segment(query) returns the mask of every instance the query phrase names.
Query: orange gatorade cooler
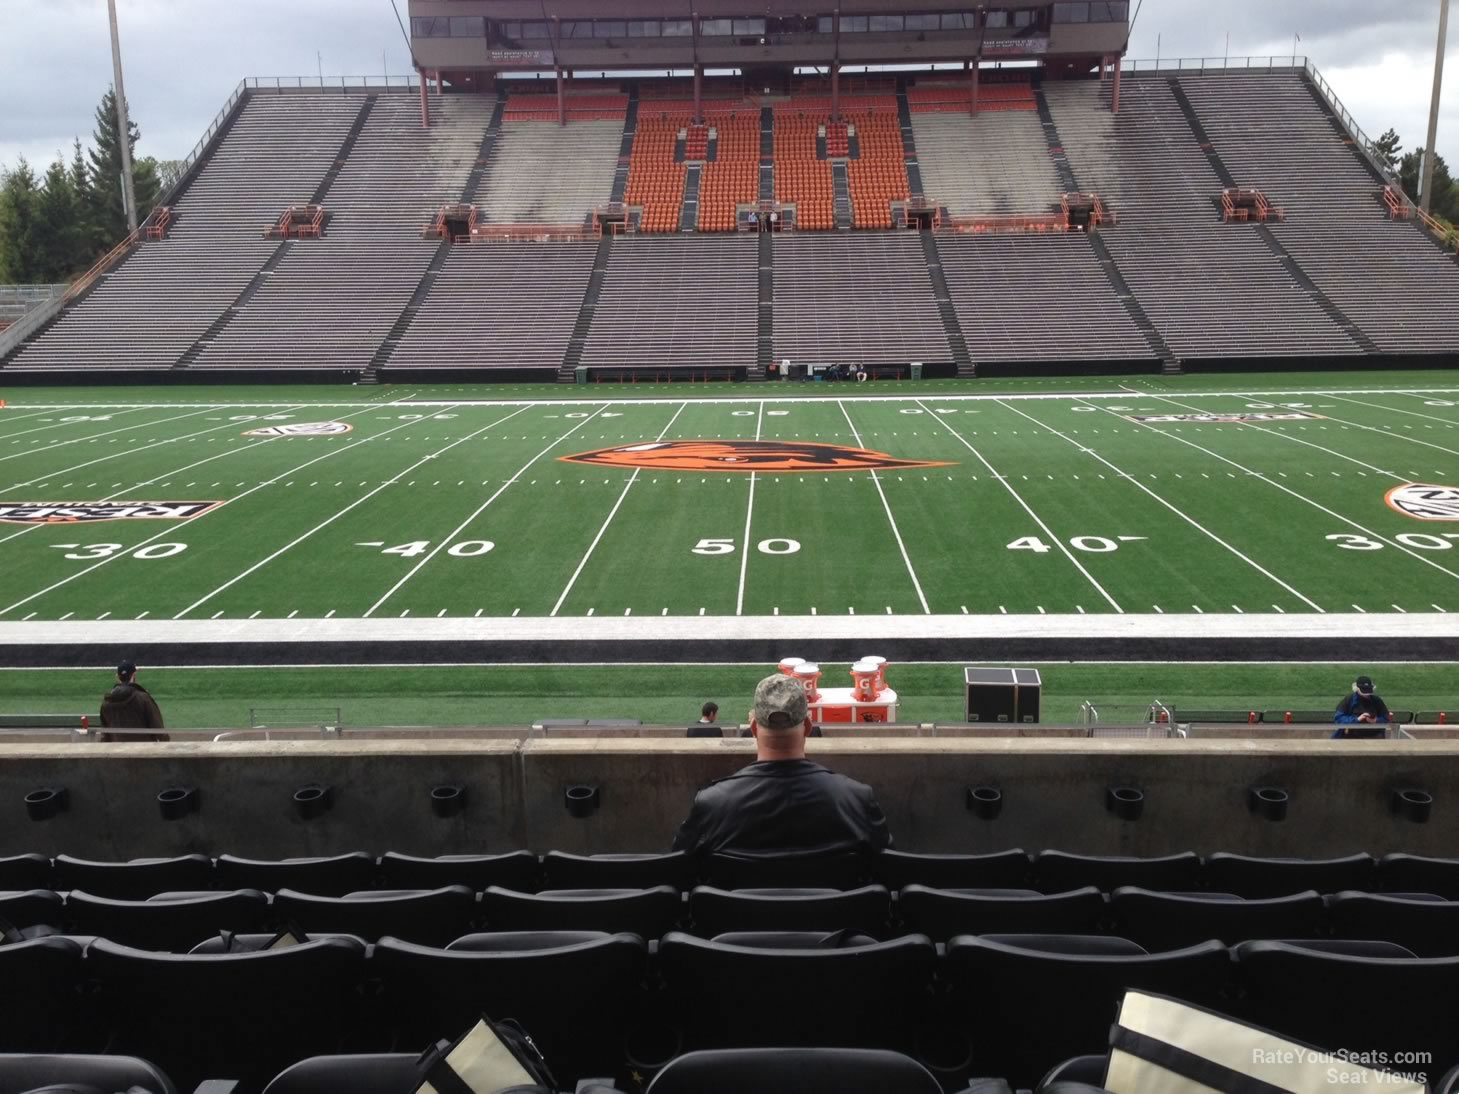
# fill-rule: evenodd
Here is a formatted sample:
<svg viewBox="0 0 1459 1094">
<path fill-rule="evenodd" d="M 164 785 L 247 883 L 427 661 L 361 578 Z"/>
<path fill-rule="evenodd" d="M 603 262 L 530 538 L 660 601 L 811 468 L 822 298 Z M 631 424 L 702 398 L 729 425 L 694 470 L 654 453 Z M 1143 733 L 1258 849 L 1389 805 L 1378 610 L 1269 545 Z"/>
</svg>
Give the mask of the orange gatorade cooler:
<svg viewBox="0 0 1459 1094">
<path fill-rule="evenodd" d="M 778 667 L 780 672 L 788 676 L 794 675 L 797 668 L 801 665 L 805 663 L 804 659 L 796 657 L 788 657 L 780 660 Z"/>
<path fill-rule="evenodd" d="M 818 683 L 821 673 L 819 664 L 811 662 L 803 662 L 796 666 L 791 674 L 802 682 L 809 702 L 814 703 L 818 701 L 820 697 Z"/>
<path fill-rule="evenodd" d="M 859 659 L 861 663 L 868 663 L 874 666 L 876 670 L 875 692 L 879 694 L 886 689 L 885 671 L 886 667 L 886 658 L 878 656 L 865 656 Z"/>
<path fill-rule="evenodd" d="M 853 689 L 854 699 L 858 702 L 874 702 L 879 691 L 878 684 L 879 666 L 869 660 L 864 660 L 853 665 L 850 671 L 854 682 Z"/>
</svg>

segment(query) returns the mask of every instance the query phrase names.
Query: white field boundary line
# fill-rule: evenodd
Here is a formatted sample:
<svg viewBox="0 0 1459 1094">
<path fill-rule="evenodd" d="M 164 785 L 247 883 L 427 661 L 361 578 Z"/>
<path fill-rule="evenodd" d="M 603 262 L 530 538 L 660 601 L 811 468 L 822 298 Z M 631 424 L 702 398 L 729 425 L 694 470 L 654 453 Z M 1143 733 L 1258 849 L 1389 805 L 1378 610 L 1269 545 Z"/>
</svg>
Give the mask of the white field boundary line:
<svg viewBox="0 0 1459 1094">
<path fill-rule="evenodd" d="M 418 421 L 412 420 L 370 437 L 362 438 L 347 445 L 327 452 L 259 484 L 228 500 L 225 505 L 202 513 L 175 524 L 170 522 L 167 527 L 125 551 L 109 556 L 6 607 L 0 609 L 0 616 L 53 591 L 119 558 L 127 557 L 137 549 L 148 545 L 165 536 L 179 534 L 179 529 L 186 529 L 193 523 L 204 518 L 211 512 L 216 512 L 277 482 L 281 478 L 297 473 L 314 464 L 402 428 L 417 425 Z M 265 439 L 270 443 L 287 438 L 274 437 Z M 347 414 L 339 417 L 348 418 L 354 416 Z M 371 407 L 358 412 L 363 413 Z"/>
<path fill-rule="evenodd" d="M 156 441 L 135 449 L 128 448 L 106 456 L 70 467 L 40 475 L 26 481 L 15 483 L 5 488 L 5 492 L 35 485 L 49 479 L 72 473 L 94 465 L 130 456 L 156 448 L 189 440 L 214 432 L 247 424 L 235 422 L 228 423 L 192 433 Z M 140 483 L 130 489 L 152 484 L 157 479 L 153 479 Z M 109 494 L 108 498 L 117 497 L 117 494 Z M 302 405 L 288 409 L 302 409 Z"/>
<path fill-rule="evenodd" d="M 165 424 L 169 422 L 197 416 L 197 414 L 224 409 L 217 405 L 209 405 L 188 413 L 136 424 L 96 434 L 60 442 L 40 448 L 0 457 L 0 462 L 40 453 L 47 453 L 66 446 L 93 441 L 105 437 L 132 430 Z M 136 409 L 163 409 L 160 407 L 139 407 Z"/>
<path fill-rule="evenodd" d="M 1002 399 L 1016 401 L 1116 400 L 1129 401 L 1138 398 L 1158 398 L 1157 393 L 1126 390 L 1006 393 L 993 394 L 945 393 L 915 395 L 781 396 L 735 396 L 680 399 L 670 398 L 621 398 L 614 400 L 572 399 L 497 399 L 419 400 L 404 396 L 391 403 L 363 403 L 359 401 L 321 401 L 304 404 L 309 408 L 324 409 L 347 408 L 460 408 L 529 406 L 604 407 L 622 403 L 634 405 L 676 405 L 682 401 L 692 405 L 753 405 L 762 401 L 775 404 L 815 404 L 843 398 L 853 402 L 982 402 Z M 1183 398 L 1228 398 L 1234 395 L 1265 401 L 1287 396 L 1307 398 L 1336 395 L 1457 395 L 1459 387 L 1396 388 L 1286 389 L 1255 393 L 1224 391 L 1179 392 Z M 235 402 L 211 404 L 195 403 L 73 403 L 27 404 L 13 409 L 85 410 L 134 408 L 139 409 L 281 409 L 290 405 L 276 402 Z"/>
<path fill-rule="evenodd" d="M 881 481 L 874 468 L 869 473 L 879 495 L 893 535 L 918 598 L 924 615 L 931 615 L 931 610 L 910 558 Z M 837 403 L 851 431 L 858 448 L 864 448 L 859 432 L 853 422 L 843 399 L 838 398 Z M 747 542 L 745 548 L 748 553 L 749 546 Z"/>
<path fill-rule="evenodd" d="M 528 408 L 520 408 L 468 434 L 421 458 L 293 540 L 217 587 L 172 617 L 179 620 L 229 588 L 248 577 L 392 485 L 398 484 L 401 479 L 433 459 L 524 412 Z"/>
<path fill-rule="evenodd" d="M 1253 470 L 1238 462 L 1177 435 L 1144 423 L 1137 423 L 1146 429 L 1196 449 L 1253 477 L 1270 485 L 1364 534 L 1389 546 L 1457 580 L 1459 575 L 1391 538 L 1386 537 L 1259 472 Z M 1120 417 L 1113 412 L 1104 410 L 1113 416 Z"/>
<path fill-rule="evenodd" d="M 0 442 L 12 440 L 19 437 L 57 429 L 61 429 L 83 423 L 63 421 L 11 433 L 0 433 Z M 38 416 L 49 411 L 39 410 L 32 414 L 22 415 L 17 418 L 9 420 L 18 421 Z M 114 417 L 134 412 L 140 408 L 133 407 L 122 411 Z"/>
<path fill-rule="evenodd" d="M 1335 395 L 1329 397 L 1360 407 L 1370 412 L 1377 411 L 1383 413 L 1395 413 L 1436 422 L 1452 427 L 1459 426 L 1459 420 L 1445 418 L 1431 414 L 1406 410 L 1400 408 L 1362 402 L 1358 400 Z"/>
<path fill-rule="evenodd" d="M 1280 578 L 1158 494 L 1091 448 L 1011 405 L 1009 410 L 1046 429 L 1100 462 L 1176 515 L 1188 524 L 1320 614 L 1325 610 L 1314 601 Z"/>
<path fill-rule="evenodd" d="M 750 477 L 747 507 L 743 536 L 741 544 L 741 558 L 735 615 L 739 616 L 743 615 L 743 608 L 751 539 L 751 527 L 757 474 L 752 470 Z M 761 438 L 765 403 L 761 401 L 757 414 L 755 437 L 757 443 Z"/>
<path fill-rule="evenodd" d="M 1380 639 L 1435 641 L 1453 659 L 1457 627 L 1453 616 L 1386 613 L 1276 614 L 1138 614 L 1093 613 L 1084 615 L 997 615 L 715 616 L 713 640 L 785 641 L 977 639 L 1002 640 L 1017 638 L 1065 640 L 1322 639 L 1369 641 Z M 387 643 L 664 641 L 678 643 L 706 640 L 705 616 L 622 616 L 589 617 L 444 617 L 217 620 L 0 621 L 0 645 L 59 646 L 219 645 L 374 642 Z"/>
<path fill-rule="evenodd" d="M 924 405 L 923 410 L 936 420 L 974 455 L 1048 537 L 1056 545 L 1074 567 L 1088 580 L 1091 585 L 1119 614 L 1124 615 L 1124 610 L 1119 604 L 1072 553 L 1064 543 L 1023 499 L 1012 485 L 989 462 L 975 446 L 949 424 L 943 416 L 934 414 Z"/>
<path fill-rule="evenodd" d="M 639 476 L 641 468 L 635 468 L 615 503 L 607 515 L 550 612 L 550 616 L 556 616 L 574 587 L 576 583 Z M 681 404 L 659 435 L 655 438 L 656 442 L 663 440 L 688 404 Z"/>
<path fill-rule="evenodd" d="M 441 551 L 448 548 L 459 535 L 487 509 L 537 461 L 612 404 L 608 403 L 576 423 L 562 435 L 540 451 L 514 473 L 484 502 L 399 580 L 365 612 L 363 618 L 368 618 L 408 582 Z"/>
</svg>

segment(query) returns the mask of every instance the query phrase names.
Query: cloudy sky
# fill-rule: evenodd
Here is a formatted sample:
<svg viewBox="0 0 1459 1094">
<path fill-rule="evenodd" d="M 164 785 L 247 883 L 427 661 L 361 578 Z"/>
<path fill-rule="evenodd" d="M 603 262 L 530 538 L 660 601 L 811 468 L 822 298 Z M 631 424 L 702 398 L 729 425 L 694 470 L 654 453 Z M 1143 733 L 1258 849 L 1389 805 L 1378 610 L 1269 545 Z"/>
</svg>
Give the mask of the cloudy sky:
<svg viewBox="0 0 1459 1094">
<path fill-rule="evenodd" d="M 142 134 L 138 154 L 167 159 L 186 156 L 242 76 L 313 75 L 321 68 L 326 76 L 407 72 L 410 60 L 388 0 L 118 0 L 129 101 Z M 1430 93 L 1439 0 L 1277 0 L 1144 0 L 1132 39 L 1129 57 L 1171 57 L 1222 56 L 1229 32 L 1231 56 L 1292 54 L 1294 32 L 1301 35 L 1298 52 L 1309 55 L 1371 136 L 1394 126 L 1408 148 L 1423 143 Z M 0 165 L 12 165 L 21 154 L 40 169 L 77 135 L 88 139 L 95 104 L 112 81 L 105 0 L 0 0 Z M 1450 20 L 1448 77 L 1444 94 L 1438 149 L 1452 162 L 1459 161 L 1459 13 Z"/>
</svg>

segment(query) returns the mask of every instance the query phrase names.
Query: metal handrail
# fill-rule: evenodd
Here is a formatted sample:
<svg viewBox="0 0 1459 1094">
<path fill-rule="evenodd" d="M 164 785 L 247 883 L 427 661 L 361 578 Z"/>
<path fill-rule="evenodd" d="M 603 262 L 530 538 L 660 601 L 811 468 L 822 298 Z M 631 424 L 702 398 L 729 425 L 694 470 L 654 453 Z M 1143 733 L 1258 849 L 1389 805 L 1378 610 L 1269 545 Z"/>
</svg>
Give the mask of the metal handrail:
<svg viewBox="0 0 1459 1094">
<path fill-rule="evenodd" d="M 323 77 L 313 76 L 281 76 L 247 77 L 241 85 L 255 89 L 273 88 L 277 90 L 300 88 L 340 89 L 381 87 L 411 89 L 415 87 L 419 77 L 412 74 L 398 75 L 378 75 Z"/>
<path fill-rule="evenodd" d="M 1257 56 L 1244 56 L 1126 59 L 1122 62 L 1123 72 L 1206 71 L 1296 68 L 1310 66 L 1309 58 L 1303 55 Z"/>
</svg>

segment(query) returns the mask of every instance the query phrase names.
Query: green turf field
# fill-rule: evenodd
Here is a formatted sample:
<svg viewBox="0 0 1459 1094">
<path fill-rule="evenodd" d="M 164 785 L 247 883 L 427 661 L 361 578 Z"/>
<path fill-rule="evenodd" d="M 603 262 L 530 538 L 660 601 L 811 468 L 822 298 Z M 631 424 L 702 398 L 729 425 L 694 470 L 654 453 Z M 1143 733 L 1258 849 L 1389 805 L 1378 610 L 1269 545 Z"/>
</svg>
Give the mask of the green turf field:
<svg viewBox="0 0 1459 1094">
<path fill-rule="evenodd" d="M 1419 374 L 901 384 L 539 388 L 116 388 L 0 390 L 0 622 L 126 620 L 772 616 L 1444 613 L 1459 610 L 1459 388 L 1444 371 Z M 732 461 L 694 470 L 660 462 L 640 467 L 562 462 L 565 455 L 679 441 L 756 441 L 868 449 L 919 466 L 748 472 Z M 35 523 L 37 506 L 116 505 L 127 502 L 174 503 L 176 517 Z M 340 422 L 333 436 L 256 436 L 254 429 Z M 1412 483 L 1450 489 L 1398 495 L 1414 512 L 1401 512 L 1384 497 Z M 1246 423 L 1208 420 L 1230 414 L 1266 416 Z M 631 455 L 654 462 L 678 447 Z"/>
</svg>

